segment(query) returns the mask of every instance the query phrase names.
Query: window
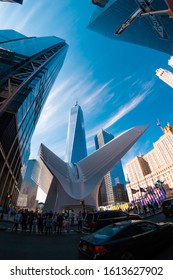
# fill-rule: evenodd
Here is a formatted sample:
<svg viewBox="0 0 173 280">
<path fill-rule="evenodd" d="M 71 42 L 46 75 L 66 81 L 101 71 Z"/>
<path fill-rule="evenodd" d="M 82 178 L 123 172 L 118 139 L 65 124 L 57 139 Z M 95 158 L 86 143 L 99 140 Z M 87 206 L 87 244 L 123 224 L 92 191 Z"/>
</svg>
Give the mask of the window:
<svg viewBox="0 0 173 280">
<path fill-rule="evenodd" d="M 100 239 L 104 239 L 104 240 L 112 238 L 113 236 L 117 236 L 116 235 L 121 229 L 120 227 L 116 227 L 115 225 L 114 227 L 110 226 L 112 227 L 107 227 L 97 231 L 94 235 L 95 238 Z"/>
<path fill-rule="evenodd" d="M 143 222 L 145 223 L 140 223 L 136 225 L 137 232 L 140 234 L 141 233 L 143 233 L 151 231 L 157 230 L 157 225 L 151 223 L 147 223 Z"/>
</svg>

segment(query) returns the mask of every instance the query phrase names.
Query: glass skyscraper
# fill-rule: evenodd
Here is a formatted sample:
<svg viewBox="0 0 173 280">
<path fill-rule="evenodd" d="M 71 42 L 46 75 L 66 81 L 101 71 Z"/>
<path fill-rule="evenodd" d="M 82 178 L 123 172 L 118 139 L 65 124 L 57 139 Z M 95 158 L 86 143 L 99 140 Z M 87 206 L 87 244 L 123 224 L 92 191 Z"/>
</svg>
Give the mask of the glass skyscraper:
<svg viewBox="0 0 173 280">
<path fill-rule="evenodd" d="M 2 2 L 6 2 L 17 3 L 22 4 L 23 2 L 23 0 L 0 0 Z"/>
<path fill-rule="evenodd" d="M 114 202 L 113 187 L 117 185 L 118 184 L 123 184 L 125 187 L 125 179 L 121 161 L 120 161 L 105 175 L 100 187 L 99 199 L 101 204 L 104 205 L 110 204 Z M 95 137 L 95 143 L 96 149 L 98 149 L 113 139 L 114 139 L 114 136 L 110 133 L 102 129 Z"/>
<path fill-rule="evenodd" d="M 68 129 L 66 147 L 66 162 L 71 163 L 76 163 L 81 160 L 87 156 L 86 139 L 85 134 L 84 121 L 83 116 L 83 112 L 81 108 L 76 101 L 76 105 L 72 107 L 70 113 L 69 118 Z"/>
<path fill-rule="evenodd" d="M 53 84 L 63 64 L 67 52 L 68 46 L 64 40 L 54 36 L 44 37 L 27 37 L 13 30 L 1 30 L 0 33 L 0 204 L 5 205 L 9 204 L 8 196 L 10 201 L 15 204 L 18 196 L 22 176 L 22 172 L 25 168 L 30 154 L 30 144 L 33 133 L 43 107 Z"/>
<path fill-rule="evenodd" d="M 109 0 L 105 8 L 101 8 L 97 7 L 91 17 L 88 27 L 90 29 L 114 40 L 118 40 L 140 45 L 158 50 L 164 52 L 171 54 L 173 53 L 173 31 L 172 18 L 168 14 L 168 6 L 165 1 L 161 0 L 144 1 L 142 0 Z M 146 15 L 147 12 L 159 11 L 160 10 L 165 11 L 165 14 L 154 14 Z"/>
</svg>

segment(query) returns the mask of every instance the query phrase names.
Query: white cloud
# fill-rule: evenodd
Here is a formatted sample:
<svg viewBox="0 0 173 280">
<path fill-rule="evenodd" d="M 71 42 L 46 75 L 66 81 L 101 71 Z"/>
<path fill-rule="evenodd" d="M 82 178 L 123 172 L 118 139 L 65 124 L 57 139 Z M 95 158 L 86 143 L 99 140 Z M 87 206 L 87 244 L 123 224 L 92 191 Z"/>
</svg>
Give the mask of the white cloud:
<svg viewBox="0 0 173 280">
<path fill-rule="evenodd" d="M 122 106 L 121 107 L 116 114 L 115 114 L 105 121 L 101 123 L 96 127 L 95 128 L 90 130 L 87 134 L 87 138 L 92 137 L 98 133 L 98 132 L 101 128 L 106 129 L 113 125 L 114 124 L 123 117 L 138 106 L 145 98 L 148 94 L 148 92 L 146 92 L 141 95 L 136 97 L 131 100 L 126 104 Z"/>
<path fill-rule="evenodd" d="M 105 93 L 105 90 L 113 80 L 112 78 L 111 80 L 100 87 L 96 90 L 91 95 L 86 98 L 85 99 L 83 103 L 84 106 L 89 106 L 91 109 L 90 105 L 91 107 L 91 104 L 96 104 L 94 103 L 98 101 L 98 97 L 102 92 Z"/>
<path fill-rule="evenodd" d="M 41 6 L 41 2 L 37 2 L 37 3 L 34 4 L 36 5 L 33 5 L 32 9 L 28 10 L 27 16 L 26 14 L 23 18 L 22 16 L 22 20 L 21 17 L 19 22 L 15 27 L 15 29 L 20 31 L 21 33 L 25 28 L 26 25 L 27 27 L 28 22 L 32 20 L 30 19 L 40 10 Z M 17 19 L 16 15 L 14 19 L 14 14 L 13 17 L 11 19 L 12 23 L 15 19 L 16 17 Z M 9 25 L 9 22 L 8 23 Z"/>
</svg>

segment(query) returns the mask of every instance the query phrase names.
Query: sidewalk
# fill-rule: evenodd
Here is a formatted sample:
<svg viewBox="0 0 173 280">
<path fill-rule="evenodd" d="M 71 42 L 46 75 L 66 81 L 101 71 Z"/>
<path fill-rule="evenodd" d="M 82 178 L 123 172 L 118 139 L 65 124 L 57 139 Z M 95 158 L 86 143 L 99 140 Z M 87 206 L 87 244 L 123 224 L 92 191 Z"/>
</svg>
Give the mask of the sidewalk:
<svg viewBox="0 0 173 280">
<path fill-rule="evenodd" d="M 14 216 L 9 217 L 8 214 L 4 214 L 3 217 L 3 219 L 0 219 L 0 231 L 4 231 L 10 229 L 14 222 Z"/>
<path fill-rule="evenodd" d="M 14 216 L 9 217 L 9 215 L 8 214 L 4 214 L 3 220 L 2 218 L 0 221 L 0 231 L 3 230 L 3 231 L 7 230 L 11 230 L 11 228 L 14 222 Z M 139 214 L 141 218 L 142 219 L 146 219 L 152 216 L 158 215 L 159 214 L 163 212 L 161 211 L 163 210 L 159 209 L 160 210 L 154 213 L 147 212 L 147 214 L 146 214 L 143 213 Z M 71 225 L 69 229 L 65 229 L 64 228 L 63 233 L 75 233 L 73 232 L 79 233 L 79 231 L 77 229 L 77 224 L 76 224 L 72 226 Z M 19 231 L 21 231 L 20 229 L 19 227 Z"/>
<path fill-rule="evenodd" d="M 144 219 L 148 217 L 154 216 L 159 214 L 162 213 L 162 209 L 160 208 L 159 207 L 158 211 L 152 212 L 148 211 L 146 214 L 142 213 L 138 215 L 140 215 L 142 219 Z"/>
</svg>

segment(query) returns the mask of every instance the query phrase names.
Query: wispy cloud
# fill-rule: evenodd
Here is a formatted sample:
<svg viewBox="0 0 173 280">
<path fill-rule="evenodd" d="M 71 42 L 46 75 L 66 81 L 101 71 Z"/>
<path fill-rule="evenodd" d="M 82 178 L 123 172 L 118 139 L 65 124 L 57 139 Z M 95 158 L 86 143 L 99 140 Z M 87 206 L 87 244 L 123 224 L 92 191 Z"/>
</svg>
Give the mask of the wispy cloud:
<svg viewBox="0 0 173 280">
<path fill-rule="evenodd" d="M 25 27 L 34 21 L 33 18 L 36 19 L 35 15 L 38 13 L 41 8 L 42 3 L 40 2 L 42 1 L 36 1 L 32 7 L 32 9 L 30 5 L 30 0 L 29 1 L 25 0 L 23 5 L 11 4 L 13 5 L 8 6 L 8 3 L 4 5 L 1 10 L 1 28 L 6 29 L 14 29 L 17 31 L 21 32 L 25 32 Z M 7 20 L 6 16 L 7 10 L 9 15 L 9 16 Z M 25 9 L 27 9 L 27 13 L 23 13 L 22 10 L 25 11 Z M 32 29 L 33 31 L 33 27 L 32 25 Z M 37 26 L 36 24 L 35 28 Z"/>
<path fill-rule="evenodd" d="M 134 98 L 120 108 L 116 114 L 115 114 L 105 121 L 101 123 L 96 127 L 88 132 L 87 135 L 88 138 L 93 136 L 96 135 L 101 128 L 106 129 L 113 125 L 114 124 L 119 120 L 126 115 L 131 111 L 137 107 L 146 97 L 148 95 L 148 91 L 141 95 Z"/>
<path fill-rule="evenodd" d="M 95 102 L 99 101 L 98 100 L 98 96 L 103 92 L 104 94 L 107 87 L 108 87 L 113 80 L 112 78 L 111 80 L 106 83 L 100 87 L 91 94 L 90 95 L 89 97 L 85 98 L 84 102 L 83 103 L 84 106 L 89 106 L 91 109 L 91 104 L 94 104 L 95 106 Z"/>
<path fill-rule="evenodd" d="M 27 16 L 23 17 L 16 26 L 15 28 L 21 32 L 24 32 L 22 31 L 26 28 L 24 27 L 27 26 L 28 22 L 31 21 L 32 17 L 34 17 L 35 14 L 40 10 L 41 6 L 41 2 L 36 2 L 34 6 L 33 5 L 32 9 L 28 10 Z M 13 18 L 10 20 L 12 21 L 15 19 Z"/>
<path fill-rule="evenodd" d="M 50 95 L 46 103 L 43 111 L 40 117 L 35 134 L 36 135 L 40 135 L 59 127 L 68 122 L 69 109 L 74 105 L 76 100 L 78 99 L 80 104 L 82 104 L 82 100 L 87 93 L 93 88 L 95 82 L 89 82 L 87 76 L 82 74 L 84 72 L 80 68 L 81 72 L 77 70 L 73 75 L 68 78 L 64 79 L 60 81 L 58 79 L 54 86 Z M 80 72 L 81 77 L 85 77 L 83 79 L 79 79 L 79 72 Z"/>
</svg>

